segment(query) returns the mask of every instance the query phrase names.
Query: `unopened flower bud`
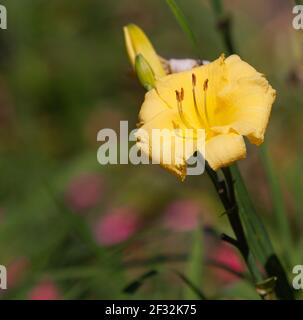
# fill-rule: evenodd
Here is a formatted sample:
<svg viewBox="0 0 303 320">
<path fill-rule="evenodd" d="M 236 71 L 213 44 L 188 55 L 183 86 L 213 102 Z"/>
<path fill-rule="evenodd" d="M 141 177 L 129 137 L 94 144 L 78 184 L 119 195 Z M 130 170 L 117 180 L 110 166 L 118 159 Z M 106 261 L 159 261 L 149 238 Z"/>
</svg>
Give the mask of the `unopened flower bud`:
<svg viewBox="0 0 303 320">
<path fill-rule="evenodd" d="M 130 24 L 124 27 L 124 34 L 126 46 L 130 61 L 135 69 L 135 61 L 137 55 L 142 54 L 150 66 L 154 73 L 155 77 L 159 78 L 165 76 L 166 74 L 163 67 L 159 57 L 156 52 L 153 46 L 141 28 L 133 24 Z"/>
<path fill-rule="evenodd" d="M 143 56 L 142 54 L 138 54 L 135 59 L 135 70 L 139 80 L 146 90 L 150 90 L 155 87 L 155 76 L 153 71 L 151 67 L 147 61 Z"/>
</svg>

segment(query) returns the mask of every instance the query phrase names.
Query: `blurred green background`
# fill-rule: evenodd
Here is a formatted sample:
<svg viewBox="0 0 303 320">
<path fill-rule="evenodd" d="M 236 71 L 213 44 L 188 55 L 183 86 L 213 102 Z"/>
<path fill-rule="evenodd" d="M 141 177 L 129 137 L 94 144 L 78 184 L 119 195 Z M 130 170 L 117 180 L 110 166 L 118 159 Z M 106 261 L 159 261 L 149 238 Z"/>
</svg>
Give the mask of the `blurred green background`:
<svg viewBox="0 0 303 320">
<path fill-rule="evenodd" d="M 220 203 L 206 175 L 188 177 L 184 184 L 157 166 L 142 166 L 122 165 L 100 166 L 96 157 L 100 143 L 96 141 L 97 132 L 103 128 L 119 129 L 119 120 L 128 120 L 130 128 L 134 128 L 144 93 L 131 70 L 124 46 L 122 27 L 129 23 L 136 23 L 144 29 L 161 55 L 168 58 L 196 57 L 190 42 L 183 34 L 164 0 L 51 0 L 0 1 L 8 9 L 8 30 L 0 30 L 0 261 L 8 270 L 8 290 L 0 292 L 0 299 L 174 299 L 196 297 L 182 276 L 189 277 L 210 298 L 258 298 L 250 283 L 244 279 L 246 271 L 237 253 L 219 240 L 220 233 L 230 231 Z M 292 29 L 292 13 L 293 1 L 278 0 L 232 1 L 224 1 L 226 10 L 233 18 L 233 35 L 236 48 L 240 56 L 265 75 L 278 93 L 267 133 L 266 143 L 273 161 L 274 176 L 281 186 L 283 203 L 293 236 L 292 248 L 285 248 L 274 212 L 275 208 L 269 182 L 256 147 L 249 146 L 247 158 L 240 165 L 258 210 L 270 232 L 277 252 L 282 258 L 291 279 L 293 264 L 303 264 L 302 168 L 303 118 L 303 32 Z M 216 59 L 224 50 L 224 45 L 215 25 L 215 17 L 209 0 L 180 0 L 179 3 L 197 36 L 203 59 Z"/>
</svg>

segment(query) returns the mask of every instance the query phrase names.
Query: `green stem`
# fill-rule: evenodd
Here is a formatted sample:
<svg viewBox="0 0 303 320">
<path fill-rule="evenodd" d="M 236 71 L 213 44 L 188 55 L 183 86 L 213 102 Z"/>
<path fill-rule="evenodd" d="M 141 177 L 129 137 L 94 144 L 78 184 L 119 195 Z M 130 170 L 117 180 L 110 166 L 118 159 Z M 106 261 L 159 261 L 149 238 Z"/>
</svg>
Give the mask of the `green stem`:
<svg viewBox="0 0 303 320">
<path fill-rule="evenodd" d="M 223 169 L 225 181 L 219 179 L 218 175 L 206 164 L 206 169 L 217 191 L 223 205 L 227 213 L 228 218 L 237 240 L 225 236 L 226 240 L 238 248 L 246 263 L 256 285 L 258 285 L 263 279 L 263 278 L 257 266 L 257 261 L 259 261 L 269 277 L 276 279 L 275 288 L 276 296 L 281 299 L 293 299 L 293 292 L 290 286 L 285 272 L 277 256 L 274 251 L 270 240 L 265 228 L 260 219 L 257 215 L 246 188 L 241 175 L 236 165 Z"/>
<path fill-rule="evenodd" d="M 234 183 L 231 172 L 229 168 L 225 168 L 222 170 L 227 183 L 231 205 L 231 211 L 228 215 L 229 220 L 234 232 L 237 237 L 239 249 L 245 261 L 252 276 L 256 283 L 262 281 L 262 276 L 258 268 L 257 269 L 257 264 L 255 258 L 250 250 L 242 224 L 239 213 L 239 207 L 236 198 L 234 187 Z"/>
<path fill-rule="evenodd" d="M 221 0 L 212 0 L 211 3 L 213 7 L 213 9 L 215 13 L 217 16 L 221 16 L 223 13 L 223 6 Z"/>
<path fill-rule="evenodd" d="M 271 190 L 274 208 L 274 212 L 279 232 L 283 238 L 284 253 L 288 261 L 290 260 L 291 253 L 286 251 L 293 247 L 292 242 L 290 229 L 288 221 L 286 217 L 282 195 L 277 177 L 275 176 L 272 163 L 267 150 L 266 145 L 262 144 L 264 145 L 260 149 L 260 155 L 263 162 L 264 169 L 270 184 L 270 190 Z M 235 47 L 233 42 L 231 28 L 231 19 L 224 11 L 223 0 L 212 0 L 213 9 L 217 18 L 217 25 L 219 30 L 221 34 L 227 51 L 230 54 L 236 53 Z M 303 1 L 303 0 L 296 0 L 297 4 Z"/>
<path fill-rule="evenodd" d="M 233 177 L 235 180 L 235 187 L 237 195 L 240 217 L 245 229 L 247 236 L 247 240 L 255 257 L 261 262 L 268 275 L 277 277 L 276 292 L 278 297 L 286 299 L 293 299 L 293 292 L 289 284 L 284 270 L 272 247 L 269 237 L 261 221 L 256 214 L 254 207 L 250 199 L 240 173 L 235 165 L 231 169 Z M 216 16 L 216 23 L 224 42 L 226 49 L 230 55 L 236 52 L 232 36 L 231 27 L 231 18 L 224 11 L 223 0 L 211 0 L 211 3 Z M 303 0 L 296 0 L 297 4 Z M 266 174 L 270 177 L 270 172 Z M 283 228 L 288 228 L 284 226 Z"/>
<path fill-rule="evenodd" d="M 236 52 L 233 40 L 232 33 L 232 20 L 231 16 L 224 12 L 224 8 L 223 3 L 221 0 L 211 0 L 211 5 L 212 3 L 213 10 L 216 16 L 216 26 L 220 33 L 228 54 L 230 55 L 235 53 Z"/>
<path fill-rule="evenodd" d="M 236 240 L 226 236 L 224 236 L 224 240 L 228 241 L 228 242 L 237 247 L 246 263 L 255 284 L 262 280 L 262 276 L 259 270 L 258 270 L 256 262 L 249 248 L 239 215 L 238 207 L 236 201 L 235 195 L 230 172 L 224 169 L 224 173 L 227 178 L 228 189 L 225 181 L 219 179 L 219 177 L 216 172 L 211 169 L 207 163 L 206 165 L 206 170 L 213 183 L 215 188 L 226 211 L 228 219 L 235 235 L 236 236 Z"/>
</svg>

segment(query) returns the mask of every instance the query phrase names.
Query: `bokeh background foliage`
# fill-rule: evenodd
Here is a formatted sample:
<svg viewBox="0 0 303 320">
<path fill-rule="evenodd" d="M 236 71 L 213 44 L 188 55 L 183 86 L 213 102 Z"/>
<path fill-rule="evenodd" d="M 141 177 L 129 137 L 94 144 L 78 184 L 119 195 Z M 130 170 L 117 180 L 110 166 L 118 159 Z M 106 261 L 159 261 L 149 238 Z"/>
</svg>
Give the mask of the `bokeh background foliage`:
<svg viewBox="0 0 303 320">
<path fill-rule="evenodd" d="M 10 0 L 1 2 L 8 10 L 8 30 L 0 32 L 0 263 L 7 266 L 9 274 L 8 290 L 1 293 L 0 298 L 13 299 L 58 298 L 62 299 L 149 298 L 191 298 L 203 295 L 214 298 L 258 298 L 251 285 L 245 278 L 246 272 L 237 253 L 219 241 L 218 235 L 223 231 L 230 232 L 216 195 L 206 176 L 190 177 L 183 184 L 157 166 L 136 166 L 128 165 L 102 166 L 97 163 L 96 154 L 99 144 L 96 140 L 97 131 L 106 127 L 118 129 L 120 120 L 129 120 L 129 127 L 134 129 L 144 92 L 131 71 L 124 48 L 122 26 L 130 22 L 140 25 L 151 38 L 162 56 L 175 58 L 196 57 L 196 51 L 179 27 L 165 2 L 161 0 L 82 0 L 24 1 Z M 291 280 L 292 265 L 303 263 L 302 210 L 302 142 L 303 33 L 291 28 L 293 1 L 231 1 L 224 1 L 226 11 L 234 17 L 232 32 L 236 48 L 242 57 L 266 75 L 278 93 L 267 134 L 266 142 L 272 161 L 272 172 L 282 191 L 282 201 L 291 229 L 293 242 L 287 249 L 280 240 L 283 235 L 275 216 L 276 204 L 272 196 L 272 182 L 265 173 L 260 156 L 255 147 L 250 146 L 247 159 L 240 164 L 259 213 L 268 227 L 276 249 L 283 260 Z M 179 3 L 189 21 L 198 41 L 199 51 L 204 59 L 214 59 L 226 50 L 215 24 L 215 15 L 208 0 L 180 0 Z"/>
</svg>

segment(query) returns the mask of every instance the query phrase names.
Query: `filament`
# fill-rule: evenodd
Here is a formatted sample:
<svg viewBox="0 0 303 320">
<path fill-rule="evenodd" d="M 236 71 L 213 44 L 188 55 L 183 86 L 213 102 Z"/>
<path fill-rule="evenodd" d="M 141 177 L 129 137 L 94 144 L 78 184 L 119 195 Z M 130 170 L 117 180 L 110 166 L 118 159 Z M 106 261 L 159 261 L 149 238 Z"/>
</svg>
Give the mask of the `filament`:
<svg viewBox="0 0 303 320">
<path fill-rule="evenodd" d="M 207 106 L 207 96 L 208 84 L 209 80 L 207 78 L 204 82 L 203 86 L 204 96 L 204 111 L 206 122 L 209 123 L 209 120 Z"/>
<path fill-rule="evenodd" d="M 192 74 L 192 90 L 194 105 L 195 111 L 199 121 L 202 126 L 204 122 L 202 117 L 199 111 L 196 98 L 196 75 L 194 74 Z"/>
<path fill-rule="evenodd" d="M 193 128 L 188 122 L 185 117 L 183 110 L 182 102 L 184 99 L 184 90 L 182 87 L 180 92 L 177 90 L 175 91 L 176 95 L 178 110 L 179 115 L 181 120 L 186 127 L 189 128 L 193 129 Z"/>
</svg>

